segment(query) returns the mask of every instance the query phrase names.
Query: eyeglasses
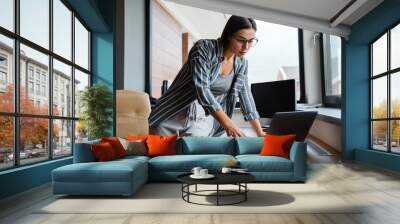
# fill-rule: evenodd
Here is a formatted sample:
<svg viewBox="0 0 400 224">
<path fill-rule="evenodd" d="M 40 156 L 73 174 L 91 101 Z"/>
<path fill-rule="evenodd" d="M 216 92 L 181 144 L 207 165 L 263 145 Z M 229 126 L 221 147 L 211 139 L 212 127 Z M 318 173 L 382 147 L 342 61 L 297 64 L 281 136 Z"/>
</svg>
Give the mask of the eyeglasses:
<svg viewBox="0 0 400 224">
<path fill-rule="evenodd" d="M 233 36 L 234 39 L 242 45 L 246 45 L 246 43 L 248 43 L 250 47 L 254 47 L 258 42 L 258 39 L 257 38 L 253 38 L 248 40 L 244 38 L 238 37 Z"/>
</svg>

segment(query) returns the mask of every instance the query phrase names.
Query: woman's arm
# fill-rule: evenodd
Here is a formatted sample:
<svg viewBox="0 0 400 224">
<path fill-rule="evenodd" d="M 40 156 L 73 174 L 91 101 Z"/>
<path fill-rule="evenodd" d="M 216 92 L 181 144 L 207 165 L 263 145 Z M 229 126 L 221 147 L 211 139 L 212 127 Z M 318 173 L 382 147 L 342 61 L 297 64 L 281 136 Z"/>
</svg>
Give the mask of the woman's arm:
<svg viewBox="0 0 400 224">
<path fill-rule="evenodd" d="M 257 135 L 257 136 L 261 137 L 265 135 L 265 133 L 262 129 L 259 119 L 254 119 L 248 122 L 251 124 Z"/>
<path fill-rule="evenodd" d="M 253 97 L 249 88 L 247 73 L 248 73 L 248 65 L 247 60 L 246 60 L 243 66 L 244 72 L 243 70 L 242 77 L 244 81 L 243 82 L 243 86 L 241 90 L 240 92 L 239 90 L 239 97 L 241 108 L 245 121 L 249 121 L 252 126 L 254 130 L 257 134 L 259 136 L 264 136 L 265 134 L 262 129 L 261 126 L 259 119 L 259 115 L 256 109 L 256 108 Z"/>
</svg>

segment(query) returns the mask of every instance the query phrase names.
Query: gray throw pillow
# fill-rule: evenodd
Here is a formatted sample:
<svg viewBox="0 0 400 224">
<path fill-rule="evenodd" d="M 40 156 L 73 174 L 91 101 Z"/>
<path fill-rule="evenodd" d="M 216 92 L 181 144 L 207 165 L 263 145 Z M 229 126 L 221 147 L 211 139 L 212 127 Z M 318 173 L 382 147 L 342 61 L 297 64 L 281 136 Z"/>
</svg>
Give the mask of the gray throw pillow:
<svg viewBox="0 0 400 224">
<path fill-rule="evenodd" d="M 144 141 L 138 140 L 127 140 L 123 138 L 119 138 L 120 141 L 126 151 L 128 157 L 128 155 L 146 156 L 147 154 L 147 149 Z"/>
</svg>

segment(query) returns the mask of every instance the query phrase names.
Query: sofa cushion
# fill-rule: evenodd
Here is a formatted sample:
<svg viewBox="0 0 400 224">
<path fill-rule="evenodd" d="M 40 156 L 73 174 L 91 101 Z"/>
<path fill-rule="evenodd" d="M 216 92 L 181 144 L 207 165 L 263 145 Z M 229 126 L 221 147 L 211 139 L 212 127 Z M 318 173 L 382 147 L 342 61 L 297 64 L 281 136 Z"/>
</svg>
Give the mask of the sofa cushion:
<svg viewBox="0 0 400 224">
<path fill-rule="evenodd" d="M 130 155 L 135 155 L 146 156 L 147 154 L 146 142 L 139 140 L 128 140 L 121 138 L 119 138 L 120 141 L 123 146 L 127 156 Z"/>
<path fill-rule="evenodd" d="M 147 176 L 147 172 L 142 172 L 148 170 L 144 168 L 148 165 L 145 161 L 138 159 L 123 159 L 121 160 L 117 160 L 105 162 L 101 162 L 81 163 L 72 164 L 60 167 L 52 171 L 53 181 L 62 182 L 128 182 L 132 181 L 132 177 L 134 172 L 143 176 Z"/>
<path fill-rule="evenodd" d="M 102 141 L 98 140 L 95 140 L 91 141 L 75 143 L 74 151 L 73 156 L 73 162 L 76 163 L 95 162 L 96 160 L 92 151 L 91 150 L 91 145 L 94 144 L 98 144 Z"/>
<path fill-rule="evenodd" d="M 114 137 L 104 137 L 100 139 L 102 140 L 100 141 L 104 142 L 108 142 L 112 147 L 114 151 L 117 158 L 121 158 L 126 156 L 126 152 L 124 148 L 119 139 L 120 138 Z"/>
<path fill-rule="evenodd" d="M 153 135 L 149 135 L 146 140 L 146 142 L 148 150 L 148 156 L 154 157 L 155 156 L 171 155 L 175 155 L 176 153 L 176 141 L 177 137 L 176 135 L 168 136 Z"/>
<path fill-rule="evenodd" d="M 264 138 L 262 137 L 237 137 L 236 140 L 236 155 L 253 154 L 259 154 L 263 146 L 264 142 Z"/>
<path fill-rule="evenodd" d="M 168 172 L 172 171 L 177 172 L 190 172 L 193 167 L 202 167 L 208 169 L 212 172 L 218 171 L 226 164 L 229 159 L 236 159 L 230 155 L 219 155 L 213 154 L 211 155 L 186 155 L 164 156 L 154 157 L 149 160 L 149 169 L 151 172 L 158 171 Z"/>
<path fill-rule="evenodd" d="M 260 155 L 265 156 L 278 156 L 283 157 L 287 159 L 290 159 L 290 155 L 289 157 L 291 147 L 294 141 L 295 141 L 296 135 L 291 135 L 293 134 L 287 135 L 274 135 L 266 134 L 264 138 L 264 144 L 262 149 L 261 150 Z"/>
<path fill-rule="evenodd" d="M 191 155 L 208 154 L 216 154 L 235 155 L 235 142 L 233 138 L 227 137 L 220 137 L 216 138 L 212 137 L 182 137 L 181 147 L 178 147 L 178 151 L 177 154 Z"/>
<path fill-rule="evenodd" d="M 118 158 L 115 151 L 110 143 L 106 142 L 104 142 L 97 144 L 93 144 L 91 145 L 91 149 L 96 159 L 96 161 L 100 161 L 101 162 L 113 160 L 117 158 Z"/>
<path fill-rule="evenodd" d="M 243 168 L 247 168 L 249 172 L 292 172 L 293 170 L 293 165 L 292 161 L 289 160 L 282 157 L 272 156 L 249 155 L 239 155 L 235 157 L 238 161 L 239 165 Z"/>
</svg>

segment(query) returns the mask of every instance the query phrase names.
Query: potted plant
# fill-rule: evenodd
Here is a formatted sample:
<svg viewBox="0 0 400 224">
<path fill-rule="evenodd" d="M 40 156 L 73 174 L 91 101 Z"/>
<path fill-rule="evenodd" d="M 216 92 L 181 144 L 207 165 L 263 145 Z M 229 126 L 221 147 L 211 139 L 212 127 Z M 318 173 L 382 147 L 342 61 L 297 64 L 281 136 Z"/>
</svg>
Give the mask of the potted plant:
<svg viewBox="0 0 400 224">
<path fill-rule="evenodd" d="M 109 130 L 112 124 L 112 115 L 113 99 L 111 90 L 106 86 L 102 84 L 96 84 L 86 87 L 81 93 L 80 91 L 79 105 L 82 109 L 81 118 L 84 121 L 80 123 L 87 126 L 89 140 L 110 136 Z"/>
</svg>

